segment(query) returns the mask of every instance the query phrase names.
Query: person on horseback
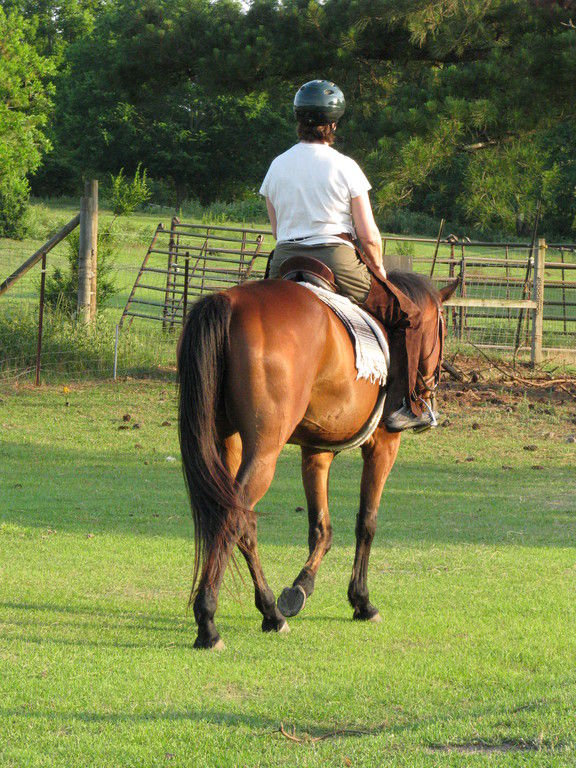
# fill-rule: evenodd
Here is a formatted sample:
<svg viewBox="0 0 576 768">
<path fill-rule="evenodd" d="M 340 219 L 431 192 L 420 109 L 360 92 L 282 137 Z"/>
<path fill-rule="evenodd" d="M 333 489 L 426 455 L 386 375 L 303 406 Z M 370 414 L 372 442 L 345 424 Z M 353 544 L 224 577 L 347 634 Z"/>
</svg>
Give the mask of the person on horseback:
<svg viewBox="0 0 576 768">
<path fill-rule="evenodd" d="M 327 80 L 313 80 L 303 85 L 296 94 L 294 104 L 299 142 L 273 160 L 260 189 L 265 198 L 273 234 L 277 242 L 269 267 L 269 277 L 279 277 L 282 263 L 291 257 L 307 255 L 319 260 L 331 269 L 340 292 L 369 311 L 384 323 L 388 331 L 392 364 L 389 376 L 383 421 L 389 431 L 396 432 L 411 428 L 425 429 L 436 424 L 435 416 L 416 390 L 422 342 L 421 314 L 418 306 L 387 279 L 382 257 L 382 240 L 374 218 L 368 193 L 372 187 L 357 162 L 333 149 L 337 125 L 345 110 L 345 98 L 339 87 Z"/>
</svg>

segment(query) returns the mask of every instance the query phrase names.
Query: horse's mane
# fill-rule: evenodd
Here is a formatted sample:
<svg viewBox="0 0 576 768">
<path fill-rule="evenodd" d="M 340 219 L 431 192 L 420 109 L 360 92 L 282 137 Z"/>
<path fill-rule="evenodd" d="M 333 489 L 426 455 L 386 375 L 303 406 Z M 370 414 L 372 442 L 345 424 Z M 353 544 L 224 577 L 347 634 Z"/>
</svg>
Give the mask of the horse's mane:
<svg viewBox="0 0 576 768">
<path fill-rule="evenodd" d="M 419 305 L 424 304 L 428 298 L 439 301 L 439 293 L 433 282 L 427 277 L 417 273 L 394 270 L 387 273 L 388 279 L 414 302 Z"/>
</svg>

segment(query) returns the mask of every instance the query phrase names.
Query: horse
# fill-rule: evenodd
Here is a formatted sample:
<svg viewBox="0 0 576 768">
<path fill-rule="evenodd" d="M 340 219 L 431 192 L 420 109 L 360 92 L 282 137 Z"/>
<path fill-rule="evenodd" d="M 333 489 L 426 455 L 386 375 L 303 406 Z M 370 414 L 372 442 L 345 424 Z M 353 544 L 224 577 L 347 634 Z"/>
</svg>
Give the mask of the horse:
<svg viewBox="0 0 576 768">
<path fill-rule="evenodd" d="M 379 394 L 379 384 L 357 378 L 353 343 L 341 320 L 311 291 L 297 283 L 280 279 L 245 283 L 199 299 L 190 310 L 178 344 L 179 434 L 183 465 L 195 526 L 195 557 L 191 602 L 198 631 L 194 648 L 219 649 L 225 647 L 214 622 L 223 575 L 237 545 L 246 561 L 254 586 L 256 607 L 262 615 L 263 632 L 289 632 L 286 616 L 295 615 L 314 591 L 315 576 L 333 538 L 328 506 L 328 476 L 338 446 L 357 435 L 372 413 Z M 309 556 L 292 586 L 285 589 L 278 604 L 263 572 L 257 546 L 257 517 L 255 508 L 271 484 L 279 454 L 287 442 L 301 446 L 303 484 L 308 508 L 309 530 Z M 378 609 L 370 602 L 367 581 L 369 556 L 383 487 L 397 456 L 401 437 L 380 424 L 361 448 L 363 463 L 356 528 L 356 550 L 347 594 L 356 621 L 379 621 Z M 418 377 L 423 396 L 429 399 L 438 383 L 442 357 L 443 303 L 454 292 L 457 282 L 437 290 L 429 280 L 414 273 L 391 272 L 388 278 L 420 307 L 424 335 Z"/>
</svg>

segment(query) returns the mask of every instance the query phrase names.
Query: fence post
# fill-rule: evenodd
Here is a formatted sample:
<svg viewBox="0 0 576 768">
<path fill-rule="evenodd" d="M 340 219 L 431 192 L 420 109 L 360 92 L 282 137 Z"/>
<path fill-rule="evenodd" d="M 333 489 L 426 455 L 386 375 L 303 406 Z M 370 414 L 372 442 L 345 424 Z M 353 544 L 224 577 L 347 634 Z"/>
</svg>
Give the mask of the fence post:
<svg viewBox="0 0 576 768">
<path fill-rule="evenodd" d="M 38 332 L 37 343 L 36 366 L 35 386 L 39 387 L 40 383 L 41 351 L 42 353 L 43 324 L 45 295 L 45 289 L 46 273 L 47 269 L 46 264 L 46 253 L 44 253 L 42 257 L 41 268 L 41 281 L 40 288 L 39 311 Z"/>
<path fill-rule="evenodd" d="M 98 180 L 91 180 L 87 185 L 92 204 L 92 256 L 91 271 L 92 269 L 90 300 L 90 311 L 91 319 L 96 318 L 97 306 L 97 281 L 98 259 Z"/>
<path fill-rule="evenodd" d="M 544 238 L 538 239 L 538 247 L 535 255 L 532 297 L 538 306 L 533 311 L 532 333 L 531 356 L 531 361 L 533 365 L 542 363 L 543 320 L 544 298 L 544 277 L 545 257 L 547 246 Z"/>
<path fill-rule="evenodd" d="M 170 230 L 170 238 L 168 248 L 167 268 L 166 279 L 166 286 L 164 299 L 163 318 L 163 330 L 172 327 L 168 320 L 170 297 L 172 291 L 172 311 L 174 308 L 174 284 L 175 276 L 174 271 L 175 265 L 175 261 L 177 257 L 177 244 L 175 236 L 176 228 L 179 223 L 178 217 L 174 216 L 171 221 Z"/>
<path fill-rule="evenodd" d="M 461 249 L 460 274 L 460 296 L 464 298 L 467 294 L 466 285 L 466 261 L 465 246 L 462 242 Z M 467 320 L 466 308 L 462 305 L 459 309 L 459 330 L 458 337 L 461 342 L 464 338 L 464 325 Z"/>
<path fill-rule="evenodd" d="M 93 207 L 92 200 L 87 194 L 81 199 L 80 214 L 80 228 L 78 274 L 78 318 L 85 323 L 89 323 L 91 319 L 91 299 L 92 267 L 92 258 L 93 246 L 92 242 L 93 230 L 92 219 Z"/>
<path fill-rule="evenodd" d="M 185 256 L 185 267 L 183 293 L 182 323 L 183 326 L 186 320 L 188 299 L 189 268 L 190 254 L 187 250 Z"/>
</svg>

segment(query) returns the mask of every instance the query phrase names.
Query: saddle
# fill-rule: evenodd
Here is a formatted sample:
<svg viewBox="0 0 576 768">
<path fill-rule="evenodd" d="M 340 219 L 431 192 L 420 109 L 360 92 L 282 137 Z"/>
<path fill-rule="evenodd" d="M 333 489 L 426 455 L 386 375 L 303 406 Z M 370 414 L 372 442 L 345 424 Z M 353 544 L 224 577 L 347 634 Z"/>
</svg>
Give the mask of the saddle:
<svg viewBox="0 0 576 768">
<path fill-rule="evenodd" d="M 299 282 L 306 282 L 334 293 L 339 293 L 338 289 L 336 285 L 333 271 L 321 261 L 310 256 L 293 256 L 284 261 L 281 266 L 279 272 L 281 279 Z"/>
</svg>

